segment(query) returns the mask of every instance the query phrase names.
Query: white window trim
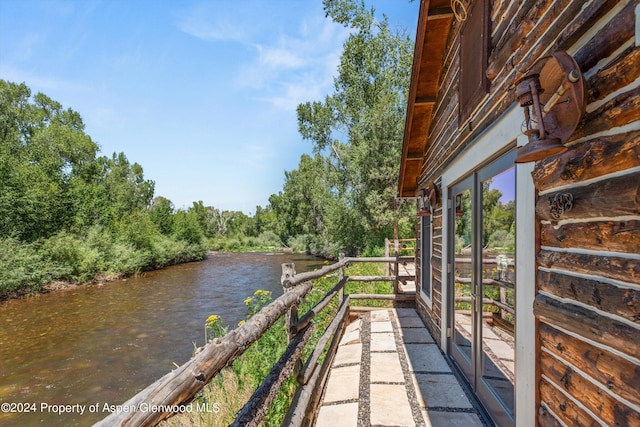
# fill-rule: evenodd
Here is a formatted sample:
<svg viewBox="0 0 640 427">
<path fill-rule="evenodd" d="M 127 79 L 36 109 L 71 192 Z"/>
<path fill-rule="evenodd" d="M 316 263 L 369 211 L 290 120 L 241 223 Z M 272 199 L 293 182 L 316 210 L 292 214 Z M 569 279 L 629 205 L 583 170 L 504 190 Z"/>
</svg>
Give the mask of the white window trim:
<svg viewBox="0 0 640 427">
<path fill-rule="evenodd" d="M 531 348 L 535 342 L 535 318 L 533 314 L 533 306 L 535 295 L 535 235 L 532 231 L 535 227 L 535 191 L 531 175 L 534 163 L 516 164 L 516 281 L 518 288 L 516 295 L 516 347 L 515 351 L 516 363 L 515 407 L 518 426 L 534 426 L 536 418 L 535 348 Z M 448 187 L 466 176 L 487 160 L 496 155 L 517 138 L 519 145 L 524 145 L 528 139 L 521 133 L 521 125 L 523 118 L 521 108 L 515 104 L 474 141 L 455 161 L 451 163 L 442 176 L 442 199 L 444 204 L 449 199 Z M 449 249 L 448 234 L 450 226 L 446 207 L 443 212 L 442 239 L 442 260 L 443 264 L 442 297 L 442 318 L 441 341 L 443 351 L 447 352 L 448 340 L 447 331 L 453 326 L 449 324 L 448 305 L 450 296 L 447 270 Z"/>
</svg>

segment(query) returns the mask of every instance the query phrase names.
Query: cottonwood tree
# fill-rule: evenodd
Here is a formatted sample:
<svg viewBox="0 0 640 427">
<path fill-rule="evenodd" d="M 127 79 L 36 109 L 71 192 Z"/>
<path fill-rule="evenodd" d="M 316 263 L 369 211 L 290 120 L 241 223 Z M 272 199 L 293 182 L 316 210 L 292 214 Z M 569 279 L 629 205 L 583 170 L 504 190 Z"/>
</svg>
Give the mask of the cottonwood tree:
<svg viewBox="0 0 640 427">
<path fill-rule="evenodd" d="M 299 130 L 303 138 L 312 142 L 315 152 L 324 155 L 329 165 L 327 180 L 335 205 L 330 215 L 337 241 L 349 242 L 360 249 L 371 236 L 380 236 L 393 230 L 393 236 L 398 238 L 400 225 L 410 223 L 412 205 L 397 198 L 397 182 L 401 152 L 406 106 L 412 59 L 412 40 L 402 31 L 391 30 L 386 16 L 377 21 L 374 8 L 369 9 L 361 2 L 350 0 L 323 0 L 326 15 L 352 30 L 344 45 L 337 76 L 334 80 L 334 92 L 321 101 L 306 102 L 297 107 Z M 361 223 L 364 235 L 353 235 Z"/>
<path fill-rule="evenodd" d="M 80 115 L 71 109 L 64 109 L 61 104 L 41 93 L 31 96 L 31 91 L 24 83 L 18 84 L 0 80 L 0 237 L 14 236 L 26 242 L 49 237 L 62 230 L 80 231 L 94 225 L 110 227 L 125 216 L 149 207 L 153 198 L 155 182 L 144 178 L 143 169 L 139 164 L 129 162 L 124 153 L 96 157 L 100 147 L 84 132 L 84 124 Z"/>
<path fill-rule="evenodd" d="M 91 175 L 98 146 L 84 132 L 84 125 L 79 114 L 70 109 L 63 109 L 59 103 L 40 93 L 32 97 L 30 89 L 24 84 L 17 84 L 0 80 L 0 237 L 13 236 L 29 241 L 49 236 L 61 229 L 72 226 L 78 206 L 72 196 L 75 187 L 80 186 Z"/>
</svg>

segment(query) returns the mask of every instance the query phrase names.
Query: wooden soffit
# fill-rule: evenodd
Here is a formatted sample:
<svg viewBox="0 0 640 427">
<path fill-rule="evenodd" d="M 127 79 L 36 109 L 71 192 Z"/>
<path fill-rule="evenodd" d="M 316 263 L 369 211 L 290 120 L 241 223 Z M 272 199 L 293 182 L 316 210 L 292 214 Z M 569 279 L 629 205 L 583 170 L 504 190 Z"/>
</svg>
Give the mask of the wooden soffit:
<svg viewBox="0 0 640 427">
<path fill-rule="evenodd" d="M 400 197 L 416 197 L 417 187 L 417 180 L 421 170 L 436 100 L 446 44 L 453 20 L 453 16 L 450 0 L 421 0 L 415 46 L 404 133 L 402 154 L 398 187 Z"/>
</svg>

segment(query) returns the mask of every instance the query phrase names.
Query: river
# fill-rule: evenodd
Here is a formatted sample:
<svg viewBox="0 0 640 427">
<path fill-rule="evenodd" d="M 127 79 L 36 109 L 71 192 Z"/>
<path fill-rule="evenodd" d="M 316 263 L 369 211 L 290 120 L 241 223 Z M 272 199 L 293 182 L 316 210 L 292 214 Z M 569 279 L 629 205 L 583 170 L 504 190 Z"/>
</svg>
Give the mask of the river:
<svg viewBox="0 0 640 427">
<path fill-rule="evenodd" d="M 291 254 L 244 253 L 235 254 L 214 253 L 202 262 L 184 264 L 99 286 L 86 286 L 0 303 L 0 417 L 0 426 L 84 426 L 92 424 L 108 414 L 102 411 L 105 405 L 117 405 L 190 358 L 195 348 L 204 344 L 204 322 L 210 314 L 220 315 L 224 323 L 232 327 L 245 317 L 244 299 L 259 289 L 270 290 L 275 298 L 282 294 L 280 280 L 282 263 L 295 262 L 297 272 L 309 271 L 322 264 L 317 258 Z M 89 413 L 97 403 L 99 410 L 95 413 Z M 63 410 L 73 412 L 58 415 Z"/>
</svg>

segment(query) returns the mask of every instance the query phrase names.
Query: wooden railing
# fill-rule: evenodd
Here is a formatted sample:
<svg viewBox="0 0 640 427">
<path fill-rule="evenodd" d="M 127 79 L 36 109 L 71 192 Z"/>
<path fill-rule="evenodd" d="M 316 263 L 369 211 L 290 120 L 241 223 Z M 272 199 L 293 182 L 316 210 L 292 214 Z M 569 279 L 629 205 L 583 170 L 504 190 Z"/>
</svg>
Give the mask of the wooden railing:
<svg viewBox="0 0 640 427">
<path fill-rule="evenodd" d="M 112 413 L 95 426 L 152 426 L 175 414 L 175 409 L 190 402 L 207 383 L 224 368 L 228 366 L 282 317 L 286 316 L 289 343 L 284 353 L 272 368 L 269 374 L 237 415 L 234 426 L 255 426 L 260 423 L 285 380 L 297 371 L 298 387 L 285 420 L 284 425 L 299 426 L 312 415 L 320 396 L 320 385 L 324 383 L 330 364 L 348 315 L 350 301 L 363 299 L 414 302 L 414 294 L 357 294 L 345 295 L 344 289 L 348 282 L 413 280 L 413 277 L 400 277 L 396 275 L 376 276 L 345 276 L 345 267 L 349 264 L 363 262 L 394 263 L 413 262 L 414 257 L 352 258 L 340 257 L 338 262 L 315 271 L 296 274 L 294 264 L 283 264 L 282 285 L 285 293 L 266 306 L 241 326 L 201 347 L 193 358 L 175 370 L 167 374 L 121 405 L 122 411 Z M 312 280 L 318 279 L 338 270 L 337 283 L 310 310 L 299 317 L 297 312 L 299 303 L 313 288 Z M 312 320 L 336 298 L 338 305 L 337 313 L 316 344 L 312 353 L 302 365 L 301 358 L 305 346 L 310 340 L 316 327 Z M 320 364 L 319 360 L 328 343 L 329 347 L 324 363 Z"/>
<path fill-rule="evenodd" d="M 417 239 L 394 239 L 396 240 L 385 239 L 385 248 L 384 257 L 393 257 L 394 261 L 385 264 L 385 272 L 387 276 L 391 275 L 396 276 L 396 280 L 393 283 L 394 293 L 399 293 L 399 283 L 404 281 L 402 275 L 400 275 L 400 259 L 409 259 L 405 257 L 413 257 L 415 262 L 416 247 Z"/>
</svg>

